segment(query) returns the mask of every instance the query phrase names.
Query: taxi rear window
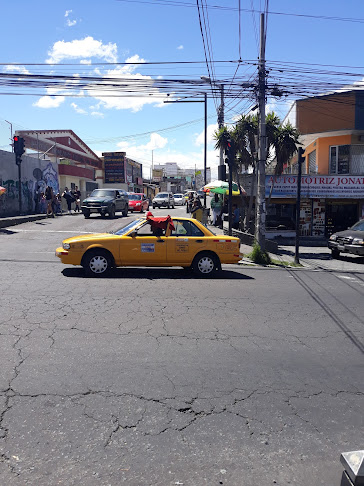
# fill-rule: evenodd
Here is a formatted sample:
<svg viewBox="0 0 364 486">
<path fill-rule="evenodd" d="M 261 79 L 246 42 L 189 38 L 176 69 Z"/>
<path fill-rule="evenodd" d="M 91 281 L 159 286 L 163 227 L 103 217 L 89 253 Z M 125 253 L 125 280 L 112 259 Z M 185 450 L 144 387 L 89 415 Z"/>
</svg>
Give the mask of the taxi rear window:
<svg viewBox="0 0 364 486">
<path fill-rule="evenodd" d="M 171 231 L 171 236 L 187 236 L 198 237 L 205 236 L 203 232 L 192 222 L 187 220 L 186 221 L 182 220 L 177 220 L 173 219 L 173 221 L 175 229 Z"/>
</svg>

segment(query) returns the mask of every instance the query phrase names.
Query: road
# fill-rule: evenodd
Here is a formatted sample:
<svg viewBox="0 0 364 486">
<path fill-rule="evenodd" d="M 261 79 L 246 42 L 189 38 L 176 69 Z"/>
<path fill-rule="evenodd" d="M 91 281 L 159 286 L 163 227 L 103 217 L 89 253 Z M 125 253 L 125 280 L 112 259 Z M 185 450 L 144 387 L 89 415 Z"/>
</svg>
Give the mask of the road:
<svg viewBox="0 0 364 486">
<path fill-rule="evenodd" d="M 207 280 L 195 279 L 181 269 L 119 269 L 107 279 L 87 279 L 80 268 L 63 266 L 53 254 L 64 237 L 83 232 L 111 231 L 130 221 L 132 217 L 110 220 L 96 217 L 86 220 L 79 214 L 0 229 L 1 295 L 0 341 L 0 485 L 21 485 L 194 485 L 339 485 L 342 471 L 339 458 L 341 452 L 363 448 L 363 382 L 364 348 L 363 315 L 364 275 L 360 272 L 345 273 L 307 269 L 276 269 L 227 265 L 220 276 Z M 184 214 L 184 208 L 155 210 L 155 214 Z"/>
</svg>

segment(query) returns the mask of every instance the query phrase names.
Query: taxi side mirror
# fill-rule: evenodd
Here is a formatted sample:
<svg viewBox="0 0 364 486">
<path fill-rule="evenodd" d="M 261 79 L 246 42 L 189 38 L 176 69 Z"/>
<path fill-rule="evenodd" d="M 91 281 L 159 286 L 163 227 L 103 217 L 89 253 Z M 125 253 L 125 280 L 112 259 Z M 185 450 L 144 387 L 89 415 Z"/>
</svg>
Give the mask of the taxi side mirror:
<svg viewBox="0 0 364 486">
<path fill-rule="evenodd" d="M 137 231 L 132 231 L 134 232 L 131 232 L 129 236 L 134 237 L 138 236 L 137 235 Z"/>
</svg>

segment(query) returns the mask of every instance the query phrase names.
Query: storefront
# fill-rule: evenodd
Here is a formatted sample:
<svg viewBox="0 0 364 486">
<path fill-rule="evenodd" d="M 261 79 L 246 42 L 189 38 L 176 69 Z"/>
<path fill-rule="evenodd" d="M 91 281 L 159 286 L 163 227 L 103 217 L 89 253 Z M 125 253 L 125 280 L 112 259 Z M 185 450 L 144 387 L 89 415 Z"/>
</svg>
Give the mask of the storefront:
<svg viewBox="0 0 364 486">
<path fill-rule="evenodd" d="M 347 228 L 364 216 L 364 176 L 316 176 L 304 175 L 301 179 L 300 231 L 300 236 L 328 237 L 333 233 Z M 295 228 L 295 219 L 297 188 L 297 175 L 285 175 L 278 177 L 266 176 L 266 194 L 267 200 L 271 194 L 271 201 L 267 206 L 267 230 L 283 231 L 292 232 Z"/>
</svg>

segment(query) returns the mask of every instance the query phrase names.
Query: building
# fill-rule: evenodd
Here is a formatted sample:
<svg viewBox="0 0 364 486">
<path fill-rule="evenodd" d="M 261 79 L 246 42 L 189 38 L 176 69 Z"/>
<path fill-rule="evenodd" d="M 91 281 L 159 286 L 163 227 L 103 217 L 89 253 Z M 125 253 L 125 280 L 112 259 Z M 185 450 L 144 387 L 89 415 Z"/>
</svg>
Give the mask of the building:
<svg viewBox="0 0 364 486">
<path fill-rule="evenodd" d="M 336 231 L 345 229 L 364 216 L 364 90 L 351 90 L 298 100 L 294 103 L 284 122 L 288 121 L 301 133 L 300 140 L 304 149 L 305 161 L 302 168 L 302 180 L 300 234 L 306 236 L 327 236 Z M 267 176 L 267 195 L 271 190 L 272 204 L 267 211 L 267 217 L 293 217 L 296 194 L 297 154 L 285 168 L 283 175 L 275 181 L 274 188 L 272 176 Z"/>
<path fill-rule="evenodd" d="M 101 183 L 103 178 L 102 167 L 102 162 L 98 156 L 71 130 L 21 130 L 14 133 L 25 140 L 26 155 L 41 160 L 47 159 L 57 167 L 60 191 L 67 187 L 73 191 L 77 185 L 83 196 L 90 192 Z M 30 150 L 35 152 L 29 153 Z"/>
<path fill-rule="evenodd" d="M 127 157 L 126 156 L 126 152 L 107 152 L 103 153 L 102 152 L 104 169 L 104 174 L 103 187 L 116 187 L 124 190 L 128 192 L 136 192 L 140 193 L 143 192 L 142 164 L 139 163 Z"/>
</svg>

